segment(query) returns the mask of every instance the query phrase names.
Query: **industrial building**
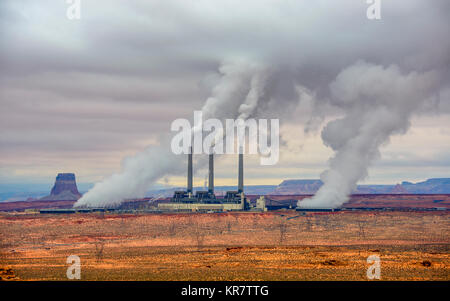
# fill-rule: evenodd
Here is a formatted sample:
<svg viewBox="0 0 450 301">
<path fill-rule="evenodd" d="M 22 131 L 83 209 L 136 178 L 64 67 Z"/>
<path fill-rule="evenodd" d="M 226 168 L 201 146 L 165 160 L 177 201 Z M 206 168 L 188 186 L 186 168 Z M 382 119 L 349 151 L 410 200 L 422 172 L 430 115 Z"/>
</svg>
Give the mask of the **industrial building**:
<svg viewBox="0 0 450 301">
<path fill-rule="evenodd" d="M 214 153 L 209 154 L 208 185 L 208 190 L 204 191 L 193 191 L 193 161 L 192 146 L 188 155 L 187 186 L 187 191 L 175 191 L 175 192 L 169 203 L 162 203 L 158 204 L 158 209 L 164 211 L 204 211 L 208 212 L 227 211 L 235 211 L 250 210 L 250 204 L 244 194 L 244 187 L 243 156 L 242 151 L 239 152 L 238 161 L 238 187 L 237 191 L 227 191 L 224 197 L 217 198 L 214 193 Z M 264 206 L 260 203 L 257 209 L 264 210 Z"/>
</svg>

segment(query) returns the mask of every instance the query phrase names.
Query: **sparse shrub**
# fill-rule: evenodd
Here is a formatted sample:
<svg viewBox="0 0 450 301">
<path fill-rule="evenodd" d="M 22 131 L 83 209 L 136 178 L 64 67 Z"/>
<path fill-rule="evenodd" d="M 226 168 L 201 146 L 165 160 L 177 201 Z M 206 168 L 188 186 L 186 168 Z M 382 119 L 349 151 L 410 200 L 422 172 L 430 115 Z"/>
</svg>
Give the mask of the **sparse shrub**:
<svg viewBox="0 0 450 301">
<path fill-rule="evenodd" d="M 321 264 L 325 265 L 330 266 L 335 266 L 341 264 L 336 260 L 332 259 L 330 260 L 326 260 Z"/>
<path fill-rule="evenodd" d="M 312 222 L 310 217 L 308 215 L 305 219 L 305 226 L 307 231 L 311 231 L 312 229 Z"/>
<path fill-rule="evenodd" d="M 103 240 L 100 240 L 95 243 L 95 247 L 96 253 L 95 253 L 97 261 L 101 261 L 103 259 L 104 251 L 104 244 Z"/>
<path fill-rule="evenodd" d="M 228 221 L 227 224 L 227 232 L 230 233 L 231 233 L 232 228 L 231 221 Z"/>
<path fill-rule="evenodd" d="M 176 226 L 175 222 L 171 222 L 168 228 L 168 232 L 170 236 L 175 236 L 176 232 Z"/>
<path fill-rule="evenodd" d="M 253 216 L 253 227 L 256 228 L 258 224 L 258 216 L 259 215 L 255 214 Z"/>
<path fill-rule="evenodd" d="M 285 221 L 283 219 L 278 226 L 279 230 L 279 243 L 281 244 L 285 241 L 287 229 L 287 225 Z"/>
<path fill-rule="evenodd" d="M 323 215 L 323 225 L 326 230 L 329 230 L 329 216 L 327 215 Z"/>
<path fill-rule="evenodd" d="M 366 233 L 365 228 L 366 230 L 366 225 L 367 225 L 365 221 L 359 220 L 361 221 L 357 221 L 358 229 L 358 235 L 359 239 L 365 239 L 366 237 Z"/>
<path fill-rule="evenodd" d="M 423 260 L 421 264 L 425 267 L 430 267 L 432 265 L 431 261 L 427 260 Z"/>
<path fill-rule="evenodd" d="M 205 234 L 204 231 L 201 226 L 197 223 L 194 226 L 194 236 L 196 243 L 198 251 L 199 250 L 203 248 Z"/>
</svg>

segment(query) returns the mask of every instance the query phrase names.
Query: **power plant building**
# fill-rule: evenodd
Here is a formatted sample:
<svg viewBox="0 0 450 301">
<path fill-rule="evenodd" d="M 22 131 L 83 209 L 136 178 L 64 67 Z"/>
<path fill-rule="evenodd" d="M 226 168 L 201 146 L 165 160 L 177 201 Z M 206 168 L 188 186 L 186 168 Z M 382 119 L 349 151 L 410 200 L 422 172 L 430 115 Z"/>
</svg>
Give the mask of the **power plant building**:
<svg viewBox="0 0 450 301">
<path fill-rule="evenodd" d="M 241 150 L 239 154 L 238 191 L 227 191 L 223 198 L 216 198 L 214 191 L 214 157 L 213 153 L 209 154 L 208 185 L 208 190 L 204 191 L 199 191 L 193 192 L 193 169 L 192 146 L 188 157 L 187 186 L 187 191 L 175 191 L 170 203 L 162 203 L 158 204 L 158 209 L 165 211 L 240 211 L 249 209 L 249 204 L 244 194 L 243 177 L 243 155 Z"/>
</svg>

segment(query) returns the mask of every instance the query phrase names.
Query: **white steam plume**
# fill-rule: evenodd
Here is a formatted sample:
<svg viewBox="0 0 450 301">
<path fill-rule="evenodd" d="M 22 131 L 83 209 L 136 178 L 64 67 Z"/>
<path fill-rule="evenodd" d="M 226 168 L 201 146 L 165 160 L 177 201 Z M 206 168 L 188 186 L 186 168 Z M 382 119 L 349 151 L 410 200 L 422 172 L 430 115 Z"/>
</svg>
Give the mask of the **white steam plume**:
<svg viewBox="0 0 450 301">
<path fill-rule="evenodd" d="M 325 144 L 335 150 L 335 155 L 329 160 L 330 168 L 321 174 L 321 178 L 324 184 L 312 198 L 299 201 L 297 206 L 318 208 L 325 207 L 334 208 L 338 207 L 348 200 L 348 196 L 356 187 L 358 181 L 364 179 L 367 175 L 370 164 L 379 157 L 379 147 L 389 142 L 390 135 L 404 133 L 408 130 L 410 117 L 426 99 L 431 97 L 439 84 L 436 72 L 402 74 L 397 66 L 393 65 L 387 68 L 363 62 L 358 62 L 342 71 L 330 86 L 332 104 L 342 108 L 345 114 L 343 118 L 329 122 L 322 132 L 322 138 Z"/>
<path fill-rule="evenodd" d="M 181 163 L 183 157 L 174 155 L 170 148 L 170 135 L 162 138 L 160 146 L 151 146 L 132 157 L 125 158 L 122 163 L 121 172 L 113 175 L 98 183 L 75 203 L 74 207 L 84 206 L 89 207 L 99 207 L 119 205 L 124 199 L 143 197 L 151 184 L 165 176 L 183 173 L 187 168 Z M 270 72 L 268 68 L 252 62 L 236 61 L 228 63 L 224 63 L 219 70 L 221 77 L 219 82 L 213 89 L 211 97 L 207 99 L 202 109 L 204 119 L 211 118 L 248 118 L 255 114 L 259 105 L 268 100 L 266 90 L 267 79 Z M 205 162 L 204 160 L 197 163 L 197 168 Z M 168 123 L 168 132 L 171 127 Z"/>
</svg>

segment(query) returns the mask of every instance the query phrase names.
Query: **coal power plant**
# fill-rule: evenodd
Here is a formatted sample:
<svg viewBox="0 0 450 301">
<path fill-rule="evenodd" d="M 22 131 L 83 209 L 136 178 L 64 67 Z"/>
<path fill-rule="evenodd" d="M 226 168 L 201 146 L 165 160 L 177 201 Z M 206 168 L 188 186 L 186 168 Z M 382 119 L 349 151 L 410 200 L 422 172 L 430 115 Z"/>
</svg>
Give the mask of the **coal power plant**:
<svg viewBox="0 0 450 301">
<path fill-rule="evenodd" d="M 244 194 L 244 182 L 243 159 L 242 151 L 239 152 L 238 159 L 238 187 L 237 191 L 227 191 L 224 197 L 217 198 L 214 192 L 214 153 L 209 154 L 208 185 L 208 190 L 193 192 L 193 158 L 192 149 L 191 147 L 188 157 L 187 184 L 187 191 L 175 191 L 175 192 L 169 203 L 162 203 L 158 204 L 158 209 L 164 211 L 215 211 L 237 211 L 250 210 L 250 204 Z"/>
</svg>

